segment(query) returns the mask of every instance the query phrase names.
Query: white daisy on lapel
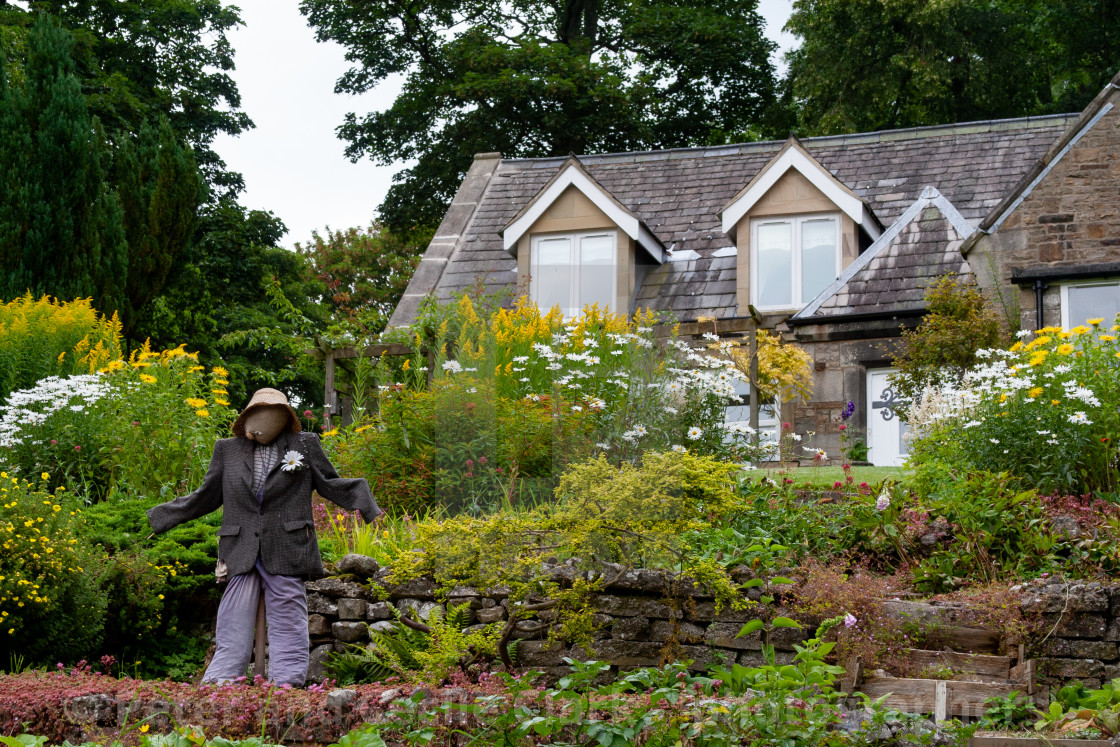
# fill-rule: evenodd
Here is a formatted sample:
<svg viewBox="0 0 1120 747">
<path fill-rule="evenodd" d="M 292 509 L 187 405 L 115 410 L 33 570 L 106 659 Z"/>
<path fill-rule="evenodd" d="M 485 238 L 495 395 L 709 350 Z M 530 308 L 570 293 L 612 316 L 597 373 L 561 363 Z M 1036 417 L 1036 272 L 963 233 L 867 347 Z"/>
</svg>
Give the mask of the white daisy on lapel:
<svg viewBox="0 0 1120 747">
<path fill-rule="evenodd" d="M 281 470 L 287 472 L 292 472 L 304 468 L 303 454 L 294 450 L 290 450 L 284 454 L 281 465 Z"/>
</svg>

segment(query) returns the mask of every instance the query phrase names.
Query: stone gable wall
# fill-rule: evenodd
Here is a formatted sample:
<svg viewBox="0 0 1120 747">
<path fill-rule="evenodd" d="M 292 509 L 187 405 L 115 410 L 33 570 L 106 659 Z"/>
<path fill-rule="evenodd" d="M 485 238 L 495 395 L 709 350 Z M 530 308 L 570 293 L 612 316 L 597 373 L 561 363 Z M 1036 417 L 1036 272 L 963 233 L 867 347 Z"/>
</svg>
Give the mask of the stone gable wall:
<svg viewBox="0 0 1120 747">
<path fill-rule="evenodd" d="M 1120 261 L 1120 93 L 1114 91 L 1110 100 L 1113 106 L 1065 155 L 991 236 L 983 238 L 969 254 L 969 264 L 984 284 L 998 283 L 1009 300 L 1017 298 L 1024 329 L 1035 329 L 1035 293 L 1028 285 L 1017 289 L 1009 283 L 1014 269 L 1057 269 Z M 1057 284 L 1051 283 L 1043 297 L 1045 325 L 1060 325 L 1060 298 Z"/>
</svg>

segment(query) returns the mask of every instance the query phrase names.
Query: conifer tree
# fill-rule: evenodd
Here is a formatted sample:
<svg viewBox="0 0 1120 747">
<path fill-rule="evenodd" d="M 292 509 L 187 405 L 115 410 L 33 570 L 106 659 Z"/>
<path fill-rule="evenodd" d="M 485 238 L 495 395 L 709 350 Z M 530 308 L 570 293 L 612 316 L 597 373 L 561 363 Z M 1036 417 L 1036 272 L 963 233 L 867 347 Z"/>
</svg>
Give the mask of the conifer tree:
<svg viewBox="0 0 1120 747">
<path fill-rule="evenodd" d="M 73 41 L 70 34 L 43 15 L 29 33 L 24 89 L 12 89 L 0 69 L 0 160 L 0 254 L 0 297 L 11 298 L 30 290 L 35 295 L 46 293 L 64 299 L 92 296 L 101 311 L 115 311 L 123 301 L 120 280 L 127 272 L 127 251 L 118 196 L 106 185 L 104 163 L 108 151 L 99 122 L 89 114 L 71 56 Z"/>
</svg>

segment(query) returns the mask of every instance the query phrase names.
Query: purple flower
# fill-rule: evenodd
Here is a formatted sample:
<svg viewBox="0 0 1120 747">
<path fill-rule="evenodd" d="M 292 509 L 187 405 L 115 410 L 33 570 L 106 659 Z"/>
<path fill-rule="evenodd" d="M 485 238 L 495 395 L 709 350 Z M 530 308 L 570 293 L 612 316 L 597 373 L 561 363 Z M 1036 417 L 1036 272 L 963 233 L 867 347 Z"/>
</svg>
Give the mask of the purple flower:
<svg viewBox="0 0 1120 747">
<path fill-rule="evenodd" d="M 848 401 L 841 415 L 841 420 L 846 420 L 850 418 L 854 413 L 855 406 L 853 401 Z"/>
<path fill-rule="evenodd" d="M 850 613 L 845 616 L 843 622 L 845 627 L 848 628 L 854 627 L 857 623 L 857 618 Z"/>
</svg>

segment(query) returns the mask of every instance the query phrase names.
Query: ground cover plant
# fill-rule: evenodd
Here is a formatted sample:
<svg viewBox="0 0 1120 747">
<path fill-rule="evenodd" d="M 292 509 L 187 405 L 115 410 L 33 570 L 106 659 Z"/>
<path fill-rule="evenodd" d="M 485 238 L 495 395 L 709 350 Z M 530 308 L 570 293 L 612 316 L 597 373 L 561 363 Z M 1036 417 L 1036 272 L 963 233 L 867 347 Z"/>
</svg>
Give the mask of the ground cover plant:
<svg viewBox="0 0 1120 747">
<path fill-rule="evenodd" d="M 341 712 L 327 708 L 327 686 L 293 691 L 258 682 L 196 687 L 172 682 L 149 682 L 105 676 L 86 665 L 68 670 L 1 676 L 0 703 L 0 731 L 18 737 L 21 747 L 74 738 L 79 744 L 138 744 L 142 747 L 177 745 L 277 744 L 286 739 L 352 747 L 390 744 L 611 745 L 798 745 L 827 747 L 896 744 L 963 744 L 972 729 L 951 722 L 935 731 L 923 717 L 902 714 L 872 702 L 842 730 L 836 685 L 837 668 L 824 663 L 823 656 L 832 645 L 816 638 L 799 648 L 792 665 L 716 667 L 704 673 L 690 672 L 684 662 L 662 668 L 613 673 L 604 661 L 570 662 L 570 672 L 551 687 L 539 683 L 537 671 L 516 675 L 496 673 L 475 684 L 459 684 L 447 691 L 401 686 L 356 686 L 349 707 Z M 95 693 L 110 696 L 129 715 L 118 726 L 84 726 L 84 740 L 73 724 L 53 717 L 69 698 Z"/>
</svg>

